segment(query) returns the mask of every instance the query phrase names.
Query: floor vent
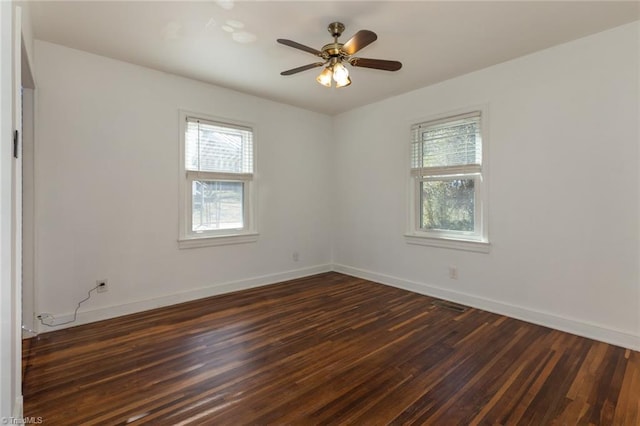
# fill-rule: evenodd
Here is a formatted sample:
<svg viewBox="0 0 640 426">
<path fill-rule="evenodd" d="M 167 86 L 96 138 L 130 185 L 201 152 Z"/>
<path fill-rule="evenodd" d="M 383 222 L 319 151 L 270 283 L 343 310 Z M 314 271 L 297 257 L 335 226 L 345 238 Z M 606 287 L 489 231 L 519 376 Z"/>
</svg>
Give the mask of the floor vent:
<svg viewBox="0 0 640 426">
<path fill-rule="evenodd" d="M 451 302 L 443 300 L 435 300 L 432 304 L 437 307 L 439 307 L 451 310 L 456 312 L 463 313 L 467 311 L 468 307 Z"/>
</svg>

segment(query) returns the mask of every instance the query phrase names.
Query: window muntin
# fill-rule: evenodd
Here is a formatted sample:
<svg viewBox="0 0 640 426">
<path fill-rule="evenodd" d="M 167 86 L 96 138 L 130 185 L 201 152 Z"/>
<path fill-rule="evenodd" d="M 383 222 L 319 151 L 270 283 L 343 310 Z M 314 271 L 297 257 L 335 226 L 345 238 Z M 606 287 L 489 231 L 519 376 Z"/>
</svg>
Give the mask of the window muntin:
<svg viewBox="0 0 640 426">
<path fill-rule="evenodd" d="M 486 227 L 484 220 L 486 205 L 482 198 L 484 185 L 482 111 L 471 112 L 427 121 L 412 125 L 411 157 L 412 201 L 413 218 L 409 236 L 475 241 L 486 241 Z"/>
<path fill-rule="evenodd" d="M 254 193 L 254 133 L 251 127 L 221 122 L 182 113 L 183 124 L 182 143 L 183 198 L 184 202 L 181 219 L 181 240 L 236 236 L 249 234 L 254 235 L 256 231 L 255 222 L 252 212 Z M 226 244 L 229 238 L 224 238 Z"/>
</svg>

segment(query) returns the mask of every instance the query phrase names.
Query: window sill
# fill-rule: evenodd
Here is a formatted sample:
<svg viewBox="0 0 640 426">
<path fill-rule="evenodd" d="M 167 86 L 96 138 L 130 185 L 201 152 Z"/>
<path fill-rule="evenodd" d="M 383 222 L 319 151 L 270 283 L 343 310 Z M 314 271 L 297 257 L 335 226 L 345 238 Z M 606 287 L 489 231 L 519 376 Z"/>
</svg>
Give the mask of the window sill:
<svg viewBox="0 0 640 426">
<path fill-rule="evenodd" d="M 259 234 L 257 233 L 246 233 L 246 234 L 211 236 L 204 237 L 184 238 L 178 240 L 178 245 L 180 249 L 185 249 L 202 247 L 227 245 L 248 243 L 257 242 Z"/>
<path fill-rule="evenodd" d="M 405 234 L 405 241 L 409 244 L 428 246 L 450 249 L 476 252 L 483 253 L 490 253 L 490 243 L 485 241 L 463 240 L 444 238 L 438 238 L 423 236 L 412 234 Z"/>
</svg>

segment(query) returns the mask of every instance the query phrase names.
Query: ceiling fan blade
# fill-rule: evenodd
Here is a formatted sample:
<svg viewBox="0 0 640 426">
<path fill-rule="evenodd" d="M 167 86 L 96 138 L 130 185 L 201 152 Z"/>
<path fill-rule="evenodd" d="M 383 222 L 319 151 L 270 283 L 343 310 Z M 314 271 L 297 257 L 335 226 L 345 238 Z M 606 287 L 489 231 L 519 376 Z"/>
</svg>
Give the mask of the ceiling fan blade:
<svg viewBox="0 0 640 426">
<path fill-rule="evenodd" d="M 318 56 L 322 57 L 323 54 L 324 53 L 318 50 L 301 44 L 291 40 L 283 39 L 277 39 L 277 42 L 281 44 L 301 50 L 312 54 Z"/>
<path fill-rule="evenodd" d="M 396 71 L 402 68 L 402 63 L 397 61 L 375 59 L 365 58 L 352 58 L 348 61 L 352 66 L 369 68 L 390 71 Z"/>
<path fill-rule="evenodd" d="M 282 76 L 290 75 L 304 71 L 318 67 L 324 65 L 324 62 L 318 62 L 316 63 L 310 64 L 303 66 L 284 71 L 279 74 L 284 75 Z"/>
<path fill-rule="evenodd" d="M 377 35 L 373 32 L 368 30 L 360 30 L 350 39 L 344 44 L 341 50 L 344 53 L 349 56 L 354 54 L 358 51 L 367 46 L 373 42 L 377 39 Z"/>
</svg>

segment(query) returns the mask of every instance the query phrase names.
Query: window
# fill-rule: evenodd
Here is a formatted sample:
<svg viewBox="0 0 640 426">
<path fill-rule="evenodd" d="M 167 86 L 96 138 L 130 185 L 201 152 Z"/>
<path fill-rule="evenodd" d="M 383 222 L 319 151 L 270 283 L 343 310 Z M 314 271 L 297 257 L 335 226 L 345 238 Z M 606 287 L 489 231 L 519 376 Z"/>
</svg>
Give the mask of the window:
<svg viewBox="0 0 640 426">
<path fill-rule="evenodd" d="M 483 130 L 483 110 L 479 110 L 430 120 L 413 125 L 411 129 L 411 168 L 410 225 L 406 240 L 411 243 L 477 251 L 488 251 L 486 218 L 486 166 L 483 160 L 483 152 L 486 141 Z"/>
<path fill-rule="evenodd" d="M 181 247 L 224 244 L 255 241 L 257 236 L 253 209 L 255 204 L 254 163 L 254 132 L 250 126 L 226 123 L 196 115 L 181 113 L 181 120 L 183 127 L 181 133 L 181 184 L 183 205 L 181 209 L 181 232 L 180 237 Z"/>
</svg>

